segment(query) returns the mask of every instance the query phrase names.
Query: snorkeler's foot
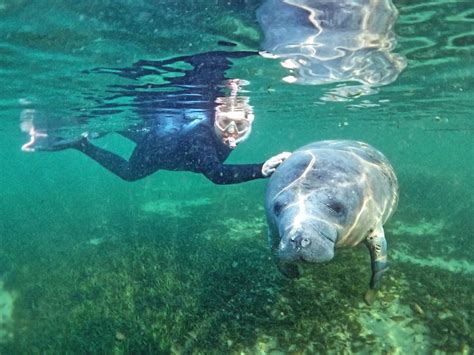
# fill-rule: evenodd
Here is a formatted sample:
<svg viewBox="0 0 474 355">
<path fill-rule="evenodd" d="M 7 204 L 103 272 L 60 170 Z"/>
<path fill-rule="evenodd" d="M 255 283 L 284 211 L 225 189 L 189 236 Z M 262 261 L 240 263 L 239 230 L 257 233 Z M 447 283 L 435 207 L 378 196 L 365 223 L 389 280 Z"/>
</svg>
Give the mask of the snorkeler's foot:
<svg viewBox="0 0 474 355">
<path fill-rule="evenodd" d="M 84 140 L 87 140 L 87 136 L 81 136 L 81 138 L 75 138 L 71 139 L 58 137 L 49 136 L 45 135 L 46 136 L 38 136 L 34 137 L 34 142 L 28 146 L 28 151 L 59 151 L 71 148 L 75 148 L 82 144 Z"/>
</svg>

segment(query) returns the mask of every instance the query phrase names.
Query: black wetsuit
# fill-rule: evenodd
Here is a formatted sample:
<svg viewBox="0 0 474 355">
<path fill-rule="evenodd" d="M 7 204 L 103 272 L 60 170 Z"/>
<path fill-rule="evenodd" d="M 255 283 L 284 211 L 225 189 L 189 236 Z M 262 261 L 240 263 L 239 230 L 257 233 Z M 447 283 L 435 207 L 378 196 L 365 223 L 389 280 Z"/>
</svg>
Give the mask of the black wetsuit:
<svg viewBox="0 0 474 355">
<path fill-rule="evenodd" d="M 146 75 L 160 75 L 171 72 L 181 74 L 168 76 L 164 84 L 148 85 L 145 88 L 141 85 L 120 86 L 121 95 L 134 97 L 135 109 L 143 119 L 143 123 L 119 133 L 135 142 L 136 146 L 129 160 L 96 146 L 85 140 L 75 147 L 121 178 L 128 181 L 138 180 L 155 172 L 160 169 L 201 173 L 216 184 L 234 184 L 264 177 L 262 173 L 262 164 L 229 165 L 224 163 L 232 150 L 215 135 L 214 126 L 215 98 L 223 95 L 221 91 L 225 79 L 225 70 L 230 67 L 229 58 L 238 58 L 257 54 L 254 52 L 211 52 L 190 56 L 185 56 L 163 61 L 140 61 L 131 68 L 110 70 L 97 69 L 96 72 L 114 72 L 121 76 L 133 79 L 137 79 Z M 192 69 L 180 69 L 180 63 L 190 64 Z"/>
</svg>

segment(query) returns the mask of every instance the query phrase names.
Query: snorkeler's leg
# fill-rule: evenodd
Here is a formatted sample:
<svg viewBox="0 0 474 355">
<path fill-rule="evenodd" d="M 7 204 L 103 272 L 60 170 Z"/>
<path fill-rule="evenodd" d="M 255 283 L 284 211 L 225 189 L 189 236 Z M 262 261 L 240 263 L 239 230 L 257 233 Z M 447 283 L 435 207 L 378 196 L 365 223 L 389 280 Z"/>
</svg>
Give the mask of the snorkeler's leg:
<svg viewBox="0 0 474 355">
<path fill-rule="evenodd" d="M 122 179 L 128 181 L 134 181 L 142 178 L 157 170 L 151 171 L 142 168 L 137 159 L 137 154 L 133 153 L 129 161 L 114 153 L 98 147 L 92 144 L 88 141 L 83 141 L 80 145 L 75 148 L 94 160 L 108 170 Z"/>
<path fill-rule="evenodd" d="M 143 138 L 144 134 L 142 131 L 134 130 L 126 130 L 122 131 L 116 132 L 120 135 L 130 140 L 135 143 L 136 143 L 140 142 Z"/>
</svg>

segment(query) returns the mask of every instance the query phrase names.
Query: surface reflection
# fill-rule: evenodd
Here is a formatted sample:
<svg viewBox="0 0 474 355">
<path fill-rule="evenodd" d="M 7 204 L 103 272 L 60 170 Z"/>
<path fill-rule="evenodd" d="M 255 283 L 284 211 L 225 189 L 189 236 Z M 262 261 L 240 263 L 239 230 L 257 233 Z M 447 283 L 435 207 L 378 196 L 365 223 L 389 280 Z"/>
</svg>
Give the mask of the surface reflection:
<svg viewBox="0 0 474 355">
<path fill-rule="evenodd" d="M 257 17 L 265 36 L 262 46 L 267 53 L 262 54 L 281 60 L 281 65 L 291 73 L 282 79 L 290 83 L 310 84 L 314 85 L 337 82 L 356 81 L 365 86 L 373 87 L 388 84 L 394 81 L 406 66 L 406 61 L 402 56 L 391 52 L 396 47 L 396 37 L 393 28 L 399 12 L 390 0 L 352 0 L 330 1 L 300 0 L 266 0 L 257 12 Z"/>
</svg>

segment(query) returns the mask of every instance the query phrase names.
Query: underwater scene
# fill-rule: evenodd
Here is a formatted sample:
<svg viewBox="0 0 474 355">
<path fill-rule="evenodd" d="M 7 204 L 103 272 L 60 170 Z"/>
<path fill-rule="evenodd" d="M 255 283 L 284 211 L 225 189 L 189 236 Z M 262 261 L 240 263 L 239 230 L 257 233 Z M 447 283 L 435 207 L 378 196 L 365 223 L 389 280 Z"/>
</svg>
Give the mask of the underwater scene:
<svg viewBox="0 0 474 355">
<path fill-rule="evenodd" d="M 150 0 L 52 1 L 0 0 L 0 354 L 328 354 L 471 354 L 474 350 L 474 2 L 450 0 L 418 2 L 403 0 Z"/>
</svg>

